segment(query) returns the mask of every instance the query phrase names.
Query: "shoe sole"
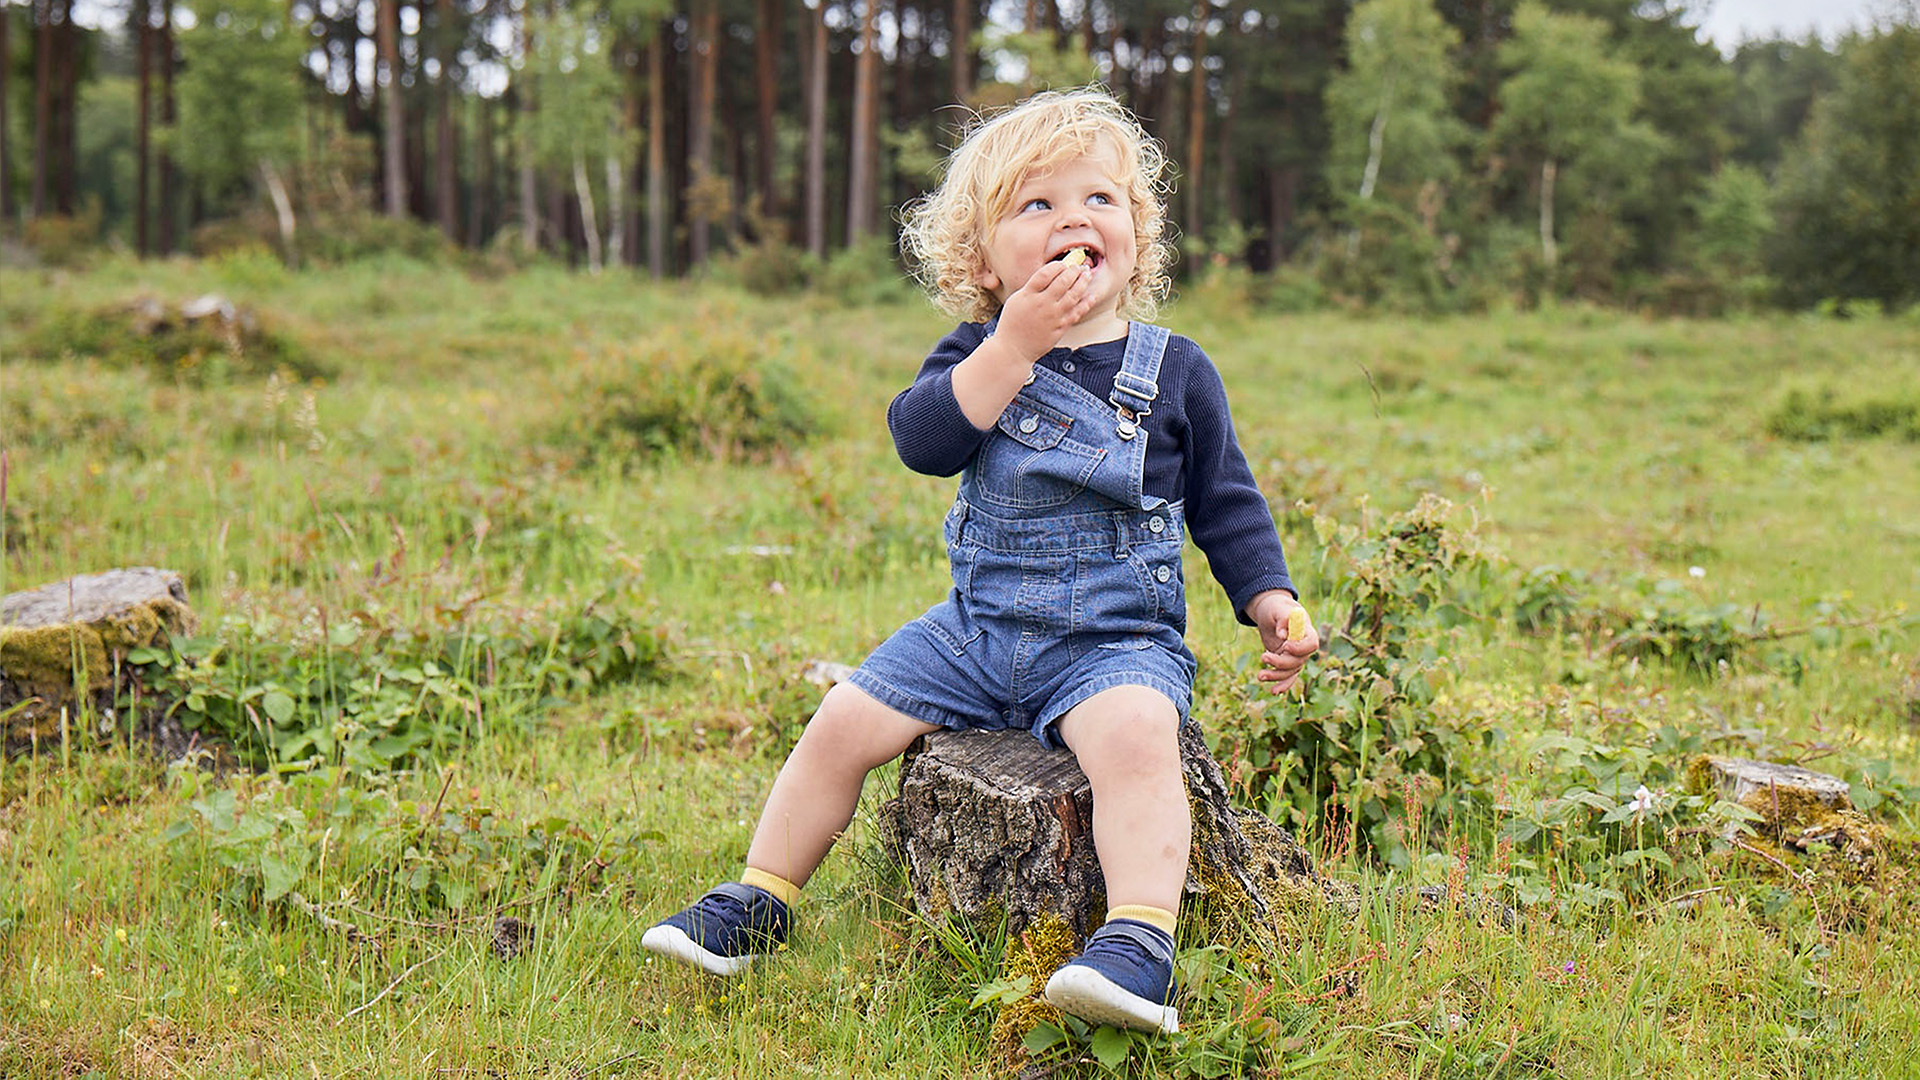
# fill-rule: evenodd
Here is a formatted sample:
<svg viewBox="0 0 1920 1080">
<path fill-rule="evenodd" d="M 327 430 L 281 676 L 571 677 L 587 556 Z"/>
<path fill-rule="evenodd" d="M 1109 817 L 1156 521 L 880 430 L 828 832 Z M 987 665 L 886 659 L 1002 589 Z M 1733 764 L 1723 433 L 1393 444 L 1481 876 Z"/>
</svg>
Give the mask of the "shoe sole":
<svg viewBox="0 0 1920 1080">
<path fill-rule="evenodd" d="M 758 954 L 749 954 L 737 957 L 727 957 L 707 950 L 678 928 L 670 925 L 656 925 L 644 933 L 641 943 L 643 949 L 671 957 L 697 967 L 711 974 L 726 977 L 736 975 L 747 967 L 756 959 Z"/>
<path fill-rule="evenodd" d="M 1044 991 L 1045 1001 L 1064 1012 L 1092 1023 L 1172 1034 L 1178 1032 L 1178 1011 L 1172 1006 L 1159 1004 L 1126 990 L 1090 967 L 1073 963 L 1057 970 L 1049 980 Z"/>
</svg>

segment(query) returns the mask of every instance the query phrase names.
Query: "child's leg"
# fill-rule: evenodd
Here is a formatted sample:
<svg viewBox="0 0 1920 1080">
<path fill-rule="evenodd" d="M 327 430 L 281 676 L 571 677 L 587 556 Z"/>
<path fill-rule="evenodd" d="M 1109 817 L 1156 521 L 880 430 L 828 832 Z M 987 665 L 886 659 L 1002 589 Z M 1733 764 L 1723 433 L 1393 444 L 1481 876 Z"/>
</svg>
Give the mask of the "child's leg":
<svg viewBox="0 0 1920 1080">
<path fill-rule="evenodd" d="M 1119 687 L 1096 694 L 1063 717 L 1057 731 L 1077 757 L 1093 788 L 1093 836 L 1107 886 L 1108 920 L 1088 941 L 1083 953 L 1056 971 L 1045 987 L 1045 998 L 1061 1010 L 1092 1022 L 1172 1033 L 1178 1030 L 1172 930 L 1186 876 L 1191 826 L 1178 743 L 1178 710 L 1164 694 L 1142 687 Z"/>
<path fill-rule="evenodd" d="M 1145 687 L 1123 686 L 1100 692 L 1069 711 L 1058 723 L 1059 738 L 1074 752 L 1092 787 L 1094 844 L 1104 872 L 1109 908 L 1141 905 L 1176 913 L 1185 882 L 1192 825 L 1178 743 L 1179 713 L 1165 695 Z"/>
<path fill-rule="evenodd" d="M 893 710 L 851 684 L 839 684 L 829 690 L 774 782 L 746 857 L 746 866 L 803 886 L 853 816 L 867 772 L 899 756 L 917 737 L 939 729 Z"/>
<path fill-rule="evenodd" d="M 789 906 L 852 817 L 867 771 L 900 755 L 913 739 L 936 728 L 894 711 L 850 684 L 830 689 L 775 781 L 747 856 L 747 871 L 741 882 L 724 883 L 645 933 L 641 946 L 696 965 L 714 974 L 733 975 L 785 940 L 790 920 Z"/>
</svg>

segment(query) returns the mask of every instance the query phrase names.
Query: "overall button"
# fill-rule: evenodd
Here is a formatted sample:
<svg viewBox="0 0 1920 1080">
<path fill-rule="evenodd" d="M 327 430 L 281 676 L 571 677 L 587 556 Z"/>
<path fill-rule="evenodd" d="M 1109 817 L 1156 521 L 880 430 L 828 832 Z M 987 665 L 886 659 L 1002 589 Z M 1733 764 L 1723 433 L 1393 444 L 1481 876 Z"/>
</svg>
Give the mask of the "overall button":
<svg viewBox="0 0 1920 1080">
<path fill-rule="evenodd" d="M 1137 432 L 1137 428 L 1135 424 L 1131 422 L 1122 420 L 1117 426 L 1117 433 L 1124 440 L 1132 440 L 1135 436 Z"/>
<path fill-rule="evenodd" d="M 1162 533 L 1165 529 L 1165 523 L 1162 517 L 1158 516 L 1154 516 L 1149 520 L 1148 525 L 1149 530 L 1156 534 Z"/>
<path fill-rule="evenodd" d="M 1071 360 L 1063 361 L 1061 367 L 1063 372 L 1071 374 L 1076 370 L 1076 365 Z"/>
<path fill-rule="evenodd" d="M 1164 584 L 1170 580 L 1172 573 L 1169 567 L 1162 565 L 1155 572 L 1155 577 L 1157 581 Z"/>
<path fill-rule="evenodd" d="M 1031 434 L 1037 430 L 1038 424 L 1037 419 L 1029 415 L 1021 421 L 1019 425 L 1020 430 L 1024 433 Z"/>
</svg>

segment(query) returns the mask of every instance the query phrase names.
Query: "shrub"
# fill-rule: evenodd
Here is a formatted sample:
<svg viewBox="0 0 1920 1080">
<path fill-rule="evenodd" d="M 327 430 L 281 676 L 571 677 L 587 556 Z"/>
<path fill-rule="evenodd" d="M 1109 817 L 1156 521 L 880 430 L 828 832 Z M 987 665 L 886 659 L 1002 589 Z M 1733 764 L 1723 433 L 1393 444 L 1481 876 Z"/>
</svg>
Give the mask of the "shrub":
<svg viewBox="0 0 1920 1080">
<path fill-rule="evenodd" d="M 246 309 L 185 319 L 177 305 L 171 306 L 149 297 L 131 303 L 90 309 L 63 307 L 52 309 L 24 337 L 20 353 L 49 360 L 68 355 L 97 358 L 109 366 L 144 367 L 197 384 L 217 382 L 228 374 L 266 375 L 280 370 L 302 379 L 329 376 L 333 370 L 255 313 Z"/>
<path fill-rule="evenodd" d="M 1831 387 L 1811 392 L 1796 387 L 1766 419 L 1766 432 L 1774 437 L 1798 441 L 1823 441 L 1841 438 L 1866 438 L 1891 435 L 1911 442 L 1920 442 L 1920 397 L 1895 398 L 1881 397 L 1842 402 Z"/>
<path fill-rule="evenodd" d="M 910 301 L 918 291 L 895 260 L 890 243 L 883 237 L 873 235 L 831 256 L 817 279 L 818 292 L 851 306 L 872 306 Z"/>
<path fill-rule="evenodd" d="M 586 403 L 583 414 L 571 415 L 555 437 L 564 442 L 584 442 L 582 458 L 608 457 L 631 461 L 662 453 L 701 453 L 720 458 L 759 457 L 806 439 L 819 423 L 818 407 L 801 388 L 801 379 L 787 359 L 789 346 L 775 338 L 725 326 L 725 320 L 694 319 L 681 329 L 633 349 L 595 358 L 576 375 L 567 399 Z"/>
</svg>

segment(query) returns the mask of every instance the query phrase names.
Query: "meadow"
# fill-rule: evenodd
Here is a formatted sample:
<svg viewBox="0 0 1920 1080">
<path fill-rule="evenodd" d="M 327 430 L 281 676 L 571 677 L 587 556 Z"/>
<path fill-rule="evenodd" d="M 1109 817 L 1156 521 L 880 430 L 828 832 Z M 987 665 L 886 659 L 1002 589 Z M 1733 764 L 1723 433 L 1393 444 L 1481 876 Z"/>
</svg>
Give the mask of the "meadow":
<svg viewBox="0 0 1920 1080">
<path fill-rule="evenodd" d="M 1430 320 L 1261 312 L 1257 283 L 1225 273 L 1190 286 L 1162 319 L 1205 345 L 1225 375 L 1239 433 L 1329 645 L 1302 701 L 1253 692 L 1255 646 L 1190 550 L 1191 643 L 1203 666 L 1195 712 L 1248 803 L 1301 832 L 1329 874 L 1360 887 L 1359 911 L 1305 903 L 1272 926 L 1182 935 L 1183 1035 L 1155 1041 L 1052 1024 L 1012 1033 L 995 1020 L 1025 989 L 1003 971 L 1004 934 L 939 932 L 917 920 L 872 821 L 896 777 L 876 772 L 853 828 L 815 880 L 787 953 L 728 984 L 656 962 L 637 947 L 643 929 L 740 865 L 761 795 L 820 692 L 800 675 L 814 658 L 850 663 L 947 588 L 939 525 L 953 482 L 909 474 L 892 454 L 883 408 L 947 324 L 923 302 L 884 281 L 861 296 L 754 296 L 737 288 L 539 269 L 488 275 L 387 258 L 297 274 L 245 253 L 203 262 L 106 260 L 86 271 L 0 270 L 0 594 L 111 566 L 155 565 L 184 573 L 203 626 L 193 639 L 124 659 L 203 741 L 178 761 L 154 757 L 122 709 L 0 763 L 0 1075 L 239 1076 L 1282 1075 L 1347 1076 L 1904 1075 L 1920 1021 L 1920 883 L 1912 875 L 1920 817 L 1920 318 L 1855 312 L 1671 322 L 1581 307 Z M 1800 762 L 1851 780 L 1872 853 L 1788 849 L 1689 781 L 1705 752 Z M 173 305 L 211 291 L 254 316 L 261 336 L 239 352 L 128 333 L 126 312 L 145 296 Z M 1406 898 L 1421 883 L 1500 900 L 1520 912 L 1514 926 Z"/>
</svg>

